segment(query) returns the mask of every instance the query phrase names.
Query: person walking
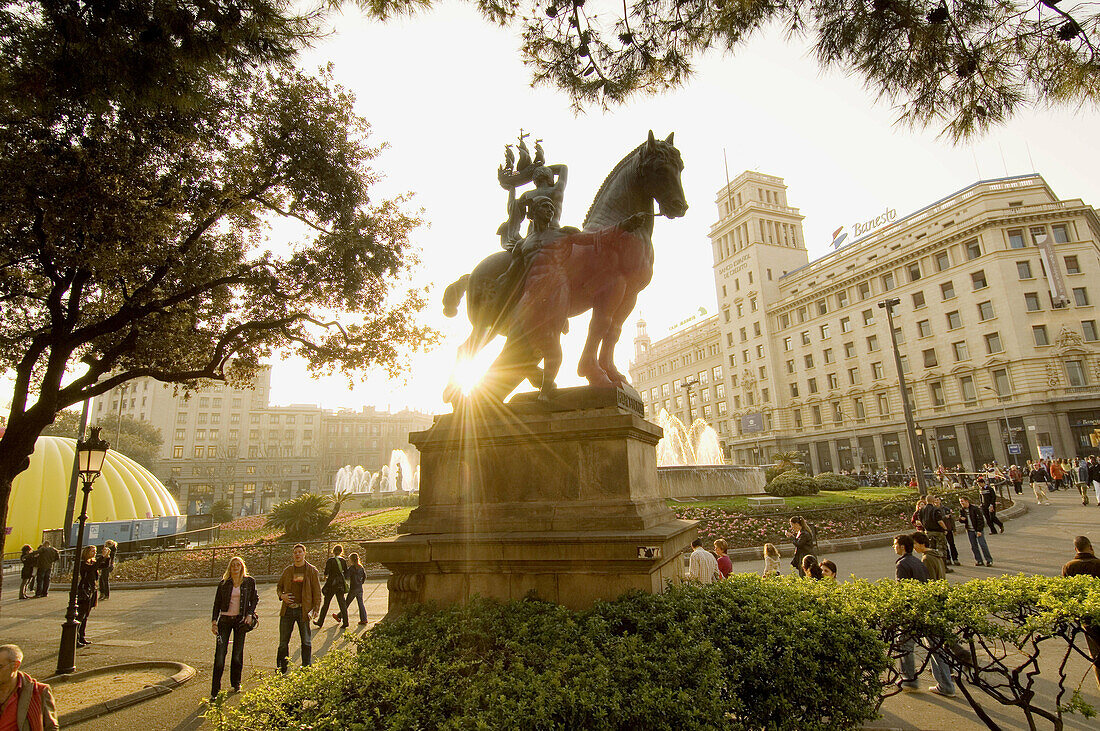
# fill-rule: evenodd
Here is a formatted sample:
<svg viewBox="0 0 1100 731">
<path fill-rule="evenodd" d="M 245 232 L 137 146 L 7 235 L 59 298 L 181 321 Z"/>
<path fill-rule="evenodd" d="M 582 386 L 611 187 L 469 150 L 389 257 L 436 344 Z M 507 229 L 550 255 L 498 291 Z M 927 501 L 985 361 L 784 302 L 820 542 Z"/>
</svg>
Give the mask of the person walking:
<svg viewBox="0 0 1100 731">
<path fill-rule="evenodd" d="M 1075 553 L 1074 558 L 1065 564 L 1062 569 L 1062 576 L 1067 577 L 1079 575 L 1087 575 L 1100 578 L 1100 560 L 1096 556 L 1090 540 L 1087 536 L 1076 536 L 1073 542 Z M 1087 645 L 1092 656 L 1095 676 L 1100 687 L 1100 628 L 1087 623 L 1084 627 Z"/>
<path fill-rule="evenodd" d="M 52 567 L 59 560 L 60 556 L 57 550 L 50 545 L 49 541 L 43 541 L 37 552 L 37 561 L 36 590 L 35 597 L 47 597 L 51 580 Z"/>
<path fill-rule="evenodd" d="M 347 563 L 342 557 L 343 547 L 338 543 L 332 549 L 332 556 L 328 559 L 324 570 L 325 582 L 322 591 L 324 602 L 315 624 L 319 629 L 323 626 L 331 599 L 335 596 L 340 610 L 338 615 L 333 615 L 341 622 L 344 628 L 349 627 L 346 596 L 348 586 L 345 578 Z"/>
<path fill-rule="evenodd" d="M 60 728 L 55 701 L 50 686 L 40 682 L 20 670 L 24 657 L 21 648 L 13 644 L 0 645 L 0 731 L 55 731 Z"/>
<path fill-rule="evenodd" d="M 240 690 L 243 667 L 245 634 L 255 626 L 258 596 L 254 579 L 248 575 L 244 560 L 240 557 L 232 557 L 216 590 L 213 606 L 211 631 L 217 637 L 210 698 L 214 699 L 219 695 L 229 643 L 232 638 L 233 647 L 230 664 L 230 682 L 234 693 Z"/>
<path fill-rule="evenodd" d="M 702 539 L 697 538 L 692 541 L 692 552 L 689 559 L 688 579 L 705 584 L 713 583 L 721 576 L 716 559 L 711 553 L 702 547 Z"/>
<path fill-rule="evenodd" d="M 115 562 L 115 552 L 117 548 L 117 543 L 112 540 L 107 540 L 102 547 L 98 560 L 99 564 L 99 599 L 102 600 L 108 599 L 110 595 L 109 576 L 113 570 Z"/>
<path fill-rule="evenodd" d="M 98 603 L 98 580 L 99 566 L 97 562 L 97 548 L 93 545 L 84 547 L 79 565 L 79 573 L 77 595 L 77 618 L 79 622 L 77 634 L 77 648 L 92 644 L 86 640 L 86 628 L 91 611 Z"/>
<path fill-rule="evenodd" d="M 1043 465 L 1041 460 L 1030 464 L 1029 475 L 1029 480 L 1038 505 L 1049 504 L 1050 500 L 1047 494 L 1046 487 L 1049 478 L 1047 471 Z"/>
<path fill-rule="evenodd" d="M 1094 490 L 1095 503 L 1100 507 L 1100 459 L 1095 455 L 1088 455 L 1088 478 Z"/>
<path fill-rule="evenodd" d="M 1048 471 L 1050 479 L 1050 483 L 1051 491 L 1059 491 L 1063 486 L 1063 480 L 1065 473 L 1059 459 L 1050 459 L 1048 466 Z"/>
<path fill-rule="evenodd" d="M 311 665 L 311 634 L 310 621 L 320 608 L 321 596 L 321 588 L 317 569 L 305 560 L 306 547 L 300 543 L 293 547 L 293 563 L 284 569 L 277 584 L 276 590 L 281 603 L 280 610 L 280 638 L 277 653 L 276 664 L 279 671 L 285 673 L 288 667 L 289 641 L 293 628 L 297 625 L 301 642 L 302 666 Z"/>
<path fill-rule="evenodd" d="M 1023 474 L 1021 469 L 1017 465 L 1013 464 L 1009 467 L 1008 474 L 1008 479 L 1012 484 L 1015 494 L 1022 494 L 1022 488 Z"/>
<path fill-rule="evenodd" d="M 19 593 L 19 599 L 22 600 L 32 598 L 30 592 L 34 584 L 34 575 L 37 559 L 37 554 L 28 543 L 22 547 L 20 558 L 22 564 L 21 571 L 21 579 Z"/>
<path fill-rule="evenodd" d="M 937 500 L 931 496 L 926 498 L 925 505 L 919 510 L 917 518 L 920 525 L 932 542 L 932 546 L 942 555 L 947 554 L 949 550 L 946 537 L 947 525 L 942 508 L 937 504 Z M 947 570 L 953 573 L 953 568 Z"/>
<path fill-rule="evenodd" d="M 813 551 L 813 535 L 806 522 L 801 516 L 795 516 L 790 519 L 792 538 L 795 551 L 791 564 L 801 576 L 805 575 L 802 565 L 803 559 Z"/>
<path fill-rule="evenodd" d="M 943 555 L 933 547 L 927 534 L 918 530 L 911 535 L 913 542 L 913 549 L 925 567 L 930 581 L 946 579 L 946 563 Z"/>
<path fill-rule="evenodd" d="M 359 625 L 368 624 L 367 615 L 363 599 L 363 587 L 366 575 L 358 554 L 353 552 L 349 556 L 349 564 L 346 576 L 348 583 L 347 605 L 350 609 L 352 598 L 356 600 L 359 613 Z"/>
<path fill-rule="evenodd" d="M 979 491 L 984 519 L 985 518 L 990 534 L 1004 533 L 1004 525 L 997 515 L 997 495 L 995 490 L 989 482 L 979 479 Z M 999 531 L 994 528 L 995 525 L 1000 527 Z"/>
<path fill-rule="evenodd" d="M 992 559 L 984 534 L 985 526 L 983 514 L 980 508 L 970 504 L 969 499 L 965 497 L 960 497 L 960 508 L 959 521 L 963 524 L 968 536 L 974 557 L 976 566 L 993 566 Z"/>
<path fill-rule="evenodd" d="M 765 578 L 781 574 L 780 563 L 780 554 L 778 549 L 774 544 L 766 543 L 763 547 L 763 554 L 764 566 L 761 576 Z"/>
<path fill-rule="evenodd" d="M 913 556 L 915 544 L 914 536 L 902 534 L 895 537 L 893 545 L 898 558 L 895 565 L 895 580 L 900 581 L 909 579 L 924 583 L 929 580 L 929 570 L 925 563 Z M 903 690 L 912 691 L 920 689 L 916 668 L 915 648 L 917 638 L 911 637 L 902 642 L 904 653 L 900 659 L 902 677 L 898 684 Z M 949 665 L 943 661 L 937 651 L 931 651 L 928 658 L 937 685 L 929 687 L 929 691 L 942 696 L 950 697 L 955 695 L 954 681 L 951 677 Z M 920 534 L 927 542 L 928 538 L 926 534 Z M 940 569 L 945 569 L 941 562 Z"/>
<path fill-rule="evenodd" d="M 732 571 L 733 566 L 732 561 L 727 555 L 728 547 L 728 543 L 723 539 L 720 538 L 714 541 L 714 549 L 717 556 L 716 561 L 720 572 L 723 579 L 728 577 Z"/>
<path fill-rule="evenodd" d="M 1073 465 L 1075 476 L 1075 484 L 1079 492 L 1083 506 L 1089 505 L 1088 495 L 1088 491 L 1090 483 L 1088 462 L 1076 456 L 1073 461 Z"/>
<path fill-rule="evenodd" d="M 947 545 L 947 552 L 943 555 L 948 568 L 950 564 L 960 565 L 955 539 L 956 524 L 954 512 L 950 507 L 944 504 L 939 496 L 932 496 L 933 503 L 942 511 L 944 523 L 947 527 L 945 534 Z"/>
</svg>

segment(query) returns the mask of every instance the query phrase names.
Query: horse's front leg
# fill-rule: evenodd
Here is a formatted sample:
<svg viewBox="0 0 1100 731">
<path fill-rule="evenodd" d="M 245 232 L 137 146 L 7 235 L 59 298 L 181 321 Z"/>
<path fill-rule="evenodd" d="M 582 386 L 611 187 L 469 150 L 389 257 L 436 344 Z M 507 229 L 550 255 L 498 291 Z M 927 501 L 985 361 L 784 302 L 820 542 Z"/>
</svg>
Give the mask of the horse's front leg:
<svg viewBox="0 0 1100 731">
<path fill-rule="evenodd" d="M 611 382 L 617 385 L 627 383 L 627 377 L 617 370 L 614 361 L 614 351 L 621 334 L 623 324 L 634 308 L 636 301 L 637 293 L 625 297 L 612 317 L 611 322 L 601 342 L 598 364 L 604 371 Z"/>
<path fill-rule="evenodd" d="M 578 366 L 578 375 L 587 379 L 590 385 L 607 388 L 615 385 L 597 358 L 600 346 L 613 323 L 613 315 L 622 297 L 622 282 L 615 282 L 594 298 L 587 339 Z"/>
</svg>

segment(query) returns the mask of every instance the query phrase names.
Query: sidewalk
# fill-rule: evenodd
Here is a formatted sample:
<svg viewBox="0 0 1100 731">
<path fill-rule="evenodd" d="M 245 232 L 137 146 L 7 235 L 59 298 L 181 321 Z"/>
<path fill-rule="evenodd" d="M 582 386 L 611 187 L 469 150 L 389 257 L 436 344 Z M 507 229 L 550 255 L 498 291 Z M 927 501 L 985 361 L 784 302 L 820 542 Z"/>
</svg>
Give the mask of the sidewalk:
<svg viewBox="0 0 1100 731">
<path fill-rule="evenodd" d="M 214 589 L 210 587 L 116 591 L 93 611 L 87 633 L 93 645 L 77 652 L 78 671 L 127 661 L 172 660 L 188 664 L 198 671 L 196 677 L 167 695 L 70 728 L 86 731 L 137 729 L 144 731 L 190 731 L 204 728 L 202 698 L 208 695 L 214 644 L 209 622 Z M 1029 513 L 1006 523 L 1008 533 L 988 538 L 995 565 L 991 568 L 973 566 L 967 538 L 958 543 L 964 563 L 948 578 L 954 582 L 1020 572 L 1059 576 L 1061 565 L 1073 556 L 1072 537 L 1084 533 L 1100 544 L 1100 508 L 1081 506 L 1076 492 L 1051 492 L 1052 506 L 1029 505 Z M 45 599 L 18 601 L 14 592 L 5 592 L 0 627 L 0 641 L 20 643 L 26 654 L 25 670 L 40 679 L 53 673 L 67 593 L 59 586 Z M 947 731 L 967 731 L 984 729 L 963 697 L 943 698 L 924 692 L 894 696 L 884 703 L 882 718 L 867 728 L 931 729 Z M 271 585 L 260 585 L 260 626 L 247 637 L 244 689 L 252 685 L 256 671 L 273 672 L 278 635 L 278 605 Z M 892 578 L 895 556 L 890 546 L 822 555 L 837 561 L 840 575 L 871 579 Z M 371 623 L 376 621 L 387 611 L 386 581 L 378 580 L 367 583 L 364 594 Z M 323 629 L 314 633 L 314 657 L 347 643 L 337 625 L 329 616 Z M 1026 727 L 1020 714 L 999 708 L 992 699 L 984 706 L 1005 730 Z M 1086 701 L 1100 707 L 1100 692 L 1091 676 L 1081 686 Z M 1066 716 L 1065 729 L 1092 729 L 1096 724 L 1078 716 Z M 735 563 L 735 571 L 760 572 L 762 560 Z M 1086 671 L 1084 663 L 1071 664 L 1070 676 L 1075 683 Z M 791 545 L 779 546 L 785 555 L 784 568 L 791 555 Z M 291 641 L 292 661 L 298 659 L 294 636 Z M 933 683 L 929 672 L 921 683 L 923 687 Z"/>
</svg>

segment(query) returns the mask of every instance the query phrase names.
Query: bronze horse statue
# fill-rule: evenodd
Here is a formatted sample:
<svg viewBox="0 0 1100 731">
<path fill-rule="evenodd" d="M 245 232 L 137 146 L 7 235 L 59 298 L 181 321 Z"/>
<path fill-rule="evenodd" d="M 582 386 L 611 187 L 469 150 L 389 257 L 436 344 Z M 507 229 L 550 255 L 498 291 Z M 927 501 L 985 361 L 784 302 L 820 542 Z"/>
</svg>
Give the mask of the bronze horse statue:
<svg viewBox="0 0 1100 731">
<path fill-rule="evenodd" d="M 473 331 L 458 352 L 459 362 L 471 358 L 497 335 L 506 335 L 505 347 L 470 397 L 501 403 L 525 378 L 540 389 L 539 402 L 551 401 L 562 360 L 560 335 L 568 330 L 568 319 L 591 309 L 591 321 L 577 371 L 591 386 L 611 388 L 627 380 L 614 366 L 614 350 L 624 323 L 635 306 L 637 296 L 652 280 L 654 257 L 652 238 L 654 214 L 674 218 L 684 216 L 688 208 L 680 178 L 684 166 L 671 133 L 666 140 L 656 140 L 651 130 L 647 141 L 626 155 L 607 176 L 589 208 L 582 230 L 559 229 L 546 232 L 535 242 L 526 271 L 511 291 L 497 292 L 514 255 L 504 250 L 488 256 L 469 273 L 447 287 L 444 297 L 444 313 L 453 317 L 464 294 Z M 463 398 L 458 385 L 451 382 L 443 395 L 452 404 Z"/>
</svg>

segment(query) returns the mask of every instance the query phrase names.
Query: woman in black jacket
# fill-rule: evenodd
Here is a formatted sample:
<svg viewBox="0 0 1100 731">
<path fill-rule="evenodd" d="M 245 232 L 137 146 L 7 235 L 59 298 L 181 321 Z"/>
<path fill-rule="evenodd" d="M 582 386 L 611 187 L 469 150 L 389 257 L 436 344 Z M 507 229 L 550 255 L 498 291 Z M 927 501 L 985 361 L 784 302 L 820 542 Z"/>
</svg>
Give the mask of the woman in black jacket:
<svg viewBox="0 0 1100 731">
<path fill-rule="evenodd" d="M 812 553 L 813 547 L 813 535 L 806 522 L 801 516 L 795 516 L 790 519 L 791 531 L 793 535 L 792 541 L 795 549 L 796 550 L 791 562 L 801 577 L 805 575 L 802 564 L 804 557 Z"/>
<path fill-rule="evenodd" d="M 28 543 L 22 547 L 20 559 L 22 563 L 21 574 L 21 580 L 19 594 L 19 599 L 27 599 L 31 598 L 29 591 L 34 588 L 34 572 L 36 565 L 38 555 Z"/>
<path fill-rule="evenodd" d="M 215 698 L 220 691 L 226 656 L 231 636 L 233 645 L 230 667 L 230 679 L 233 692 L 239 691 L 243 667 L 245 633 L 255 625 L 258 597 L 254 579 L 248 575 L 246 565 L 241 557 L 233 557 L 229 562 L 222 581 L 218 585 L 212 611 L 212 632 L 217 638 L 214 665 L 212 674 L 211 699 Z"/>
<path fill-rule="evenodd" d="M 98 595 L 98 583 L 99 565 L 97 561 L 97 548 L 93 545 L 84 547 L 81 556 L 77 594 L 77 607 L 79 624 L 77 635 L 77 647 L 83 647 L 90 644 L 86 639 L 85 634 L 87 623 L 91 610 L 97 605 Z"/>
</svg>

